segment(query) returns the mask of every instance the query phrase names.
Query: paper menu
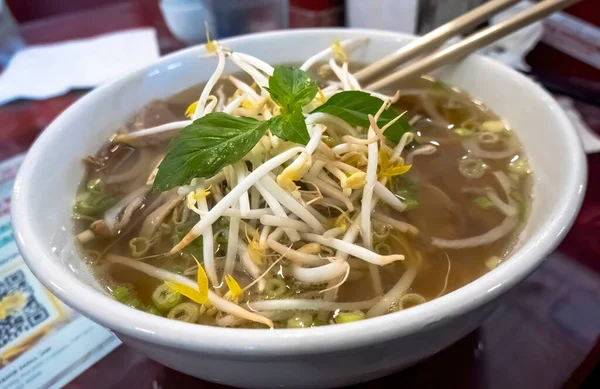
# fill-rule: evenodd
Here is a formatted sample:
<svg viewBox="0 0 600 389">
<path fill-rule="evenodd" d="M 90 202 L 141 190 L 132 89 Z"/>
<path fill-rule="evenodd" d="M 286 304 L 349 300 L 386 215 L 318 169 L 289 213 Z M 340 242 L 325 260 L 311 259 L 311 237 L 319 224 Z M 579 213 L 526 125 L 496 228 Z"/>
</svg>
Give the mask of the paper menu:
<svg viewBox="0 0 600 389">
<path fill-rule="evenodd" d="M 120 344 L 119 340 L 107 329 L 96 324 L 67 307 L 48 292 L 28 269 L 18 251 L 10 223 L 10 199 L 15 176 L 24 156 L 21 155 L 0 163 L 0 389 L 13 389 L 60 388 L 107 354 Z"/>
</svg>

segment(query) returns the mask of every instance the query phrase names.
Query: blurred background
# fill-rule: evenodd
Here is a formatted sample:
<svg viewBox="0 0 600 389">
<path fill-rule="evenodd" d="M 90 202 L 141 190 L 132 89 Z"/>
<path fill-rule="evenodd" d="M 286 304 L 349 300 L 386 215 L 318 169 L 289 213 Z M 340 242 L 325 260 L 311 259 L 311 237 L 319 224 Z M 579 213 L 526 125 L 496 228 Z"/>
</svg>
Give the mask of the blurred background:
<svg viewBox="0 0 600 389">
<path fill-rule="evenodd" d="M 248 33 L 291 28 L 324 27 L 353 27 L 382 29 L 422 35 L 486 1 L 479 0 L 0 0 L 0 188 L 9 186 L 24 154 L 41 131 L 62 111 L 95 86 L 174 51 L 206 41 L 207 31 L 217 39 Z M 584 205 L 570 234 L 544 265 L 507 296 L 501 307 L 476 331 L 441 353 L 405 371 L 361 387 L 405 387 L 509 388 L 561 388 L 591 387 L 599 376 L 600 342 L 600 154 L 600 0 L 585 0 L 480 52 L 492 57 L 535 79 L 557 97 L 580 132 L 588 156 L 589 182 Z M 0 388 L 141 388 L 218 387 L 171 370 L 120 344 L 112 335 L 87 322 L 80 338 L 59 329 L 69 327 L 64 322 L 53 331 L 40 332 L 17 346 L 0 342 Z M 8 211 L 11 190 L 0 191 L 0 293 L 10 264 L 12 272 L 20 259 L 12 241 Z M 54 365 L 50 374 L 39 358 L 44 350 L 78 342 L 80 356 L 72 362 Z M 15 325 L 0 315 L 0 341 Z M 488 22 L 492 24 L 529 3 L 523 3 Z M 26 374 L 38 378 L 19 387 Z M 30 369 L 35 360 L 40 371 Z M 68 320 L 79 320 L 73 312 Z M 55 308 L 60 317 L 64 308 Z"/>
</svg>

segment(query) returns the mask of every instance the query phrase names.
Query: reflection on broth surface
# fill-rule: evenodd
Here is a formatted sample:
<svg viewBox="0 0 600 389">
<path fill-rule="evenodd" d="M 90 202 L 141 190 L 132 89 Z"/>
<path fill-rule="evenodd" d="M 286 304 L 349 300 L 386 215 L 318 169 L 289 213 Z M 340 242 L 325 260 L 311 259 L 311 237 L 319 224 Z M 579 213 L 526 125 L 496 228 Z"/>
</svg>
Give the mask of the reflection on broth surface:
<svg viewBox="0 0 600 389">
<path fill-rule="evenodd" d="M 219 48 L 211 48 L 250 72 L 218 80 L 214 86 L 197 85 L 164 101 L 153 101 L 124 126 L 100 152 L 83 160 L 88 169 L 75 203 L 75 231 L 83 254 L 108 292 L 126 305 L 173 319 L 210 325 L 257 328 L 302 327 L 346 323 L 412 307 L 450 292 L 478 278 L 508 257 L 525 218 L 530 194 L 530 172 L 525 154 L 515 134 L 489 109 L 456 88 L 425 78 L 401 89 L 399 96 L 366 93 L 348 91 L 360 88 L 341 58 L 311 66 L 310 71 L 319 88 L 298 69 L 283 65 L 274 71 L 260 60 Z M 392 108 L 381 107 L 386 99 L 392 99 Z"/>
</svg>

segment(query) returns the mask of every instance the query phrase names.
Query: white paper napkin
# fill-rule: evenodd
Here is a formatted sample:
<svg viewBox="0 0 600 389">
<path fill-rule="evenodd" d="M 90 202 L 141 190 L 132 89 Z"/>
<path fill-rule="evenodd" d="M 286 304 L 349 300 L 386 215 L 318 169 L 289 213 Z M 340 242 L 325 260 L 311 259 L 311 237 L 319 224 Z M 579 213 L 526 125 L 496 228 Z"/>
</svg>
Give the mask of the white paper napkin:
<svg viewBox="0 0 600 389">
<path fill-rule="evenodd" d="M 45 99 L 63 94 L 72 89 L 94 87 L 106 81 L 141 67 L 159 58 L 159 53 L 155 29 L 145 28 L 119 32 L 92 38 L 47 45 L 30 46 L 14 55 L 5 71 L 0 74 L 0 105 L 19 98 L 36 99 Z"/>
</svg>

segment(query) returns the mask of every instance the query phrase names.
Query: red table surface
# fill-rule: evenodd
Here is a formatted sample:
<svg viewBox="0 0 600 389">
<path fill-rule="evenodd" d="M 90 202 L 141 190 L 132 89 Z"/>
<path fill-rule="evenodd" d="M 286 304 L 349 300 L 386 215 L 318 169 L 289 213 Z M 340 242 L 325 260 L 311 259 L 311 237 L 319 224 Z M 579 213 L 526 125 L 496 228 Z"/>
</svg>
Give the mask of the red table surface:
<svg viewBox="0 0 600 389">
<path fill-rule="evenodd" d="M 600 357 L 598 334 L 600 330 L 600 174 L 600 154 L 588 156 L 589 180 L 583 207 L 566 239 L 532 275 L 503 297 L 499 308 L 475 331 L 443 351 L 411 368 L 385 378 L 357 386 L 357 388 L 403 387 L 450 388 L 541 388 L 578 387 L 588 376 Z M 183 47 L 168 32 L 156 4 L 145 2 L 131 2 L 30 23 L 22 26 L 22 33 L 28 44 L 44 43 L 84 37 L 135 27 L 152 26 L 156 28 L 162 54 Z M 154 362 L 126 345 L 122 345 L 66 386 L 71 389 L 116 388 L 178 388 L 182 387 L 215 388 L 220 386 L 185 375 Z M 38 135 L 57 115 L 86 92 L 75 91 L 63 96 L 41 101 L 20 101 L 0 106 L 0 160 L 26 151 Z M 586 122 L 600 135 L 600 108 L 578 105 Z"/>
</svg>

